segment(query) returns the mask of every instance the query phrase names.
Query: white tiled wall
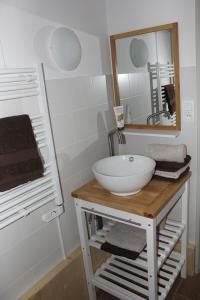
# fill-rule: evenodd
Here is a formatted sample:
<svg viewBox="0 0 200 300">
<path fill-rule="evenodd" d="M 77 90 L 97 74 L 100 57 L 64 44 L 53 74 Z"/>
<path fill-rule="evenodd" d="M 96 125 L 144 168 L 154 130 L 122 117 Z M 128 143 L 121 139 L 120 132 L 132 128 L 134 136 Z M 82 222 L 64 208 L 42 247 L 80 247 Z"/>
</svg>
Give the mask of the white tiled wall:
<svg viewBox="0 0 200 300">
<path fill-rule="evenodd" d="M 125 112 L 128 107 L 130 114 L 129 118 L 132 120 L 131 123 L 136 124 L 146 124 L 147 120 L 147 116 L 152 113 L 151 108 L 150 85 L 149 73 L 146 71 L 139 73 L 120 74 L 118 77 L 119 89 L 120 94 L 120 98 L 122 102 L 125 107 Z"/>
<path fill-rule="evenodd" d="M 79 243 L 74 205 L 70 192 L 91 178 L 91 165 L 98 159 L 108 155 L 107 136 L 106 132 L 112 126 L 113 121 L 110 115 L 111 105 L 108 99 L 112 99 L 110 78 L 103 75 L 108 68 L 107 35 L 104 1 L 93 0 L 77 1 L 66 0 L 52 1 L 21 1 L 0 1 L 0 63 L 9 66 L 24 66 L 29 67 L 38 62 L 45 62 L 45 74 L 48 81 L 47 88 L 50 104 L 54 135 L 65 202 L 65 213 L 61 218 L 61 224 L 66 254 L 70 253 Z M 42 215 L 50 209 L 51 203 L 23 219 L 0 231 L 0 300 L 15 300 L 36 281 L 62 259 L 62 252 L 57 223 L 53 221 L 47 224 L 42 221 Z M 83 56 L 79 67 L 72 72 L 63 72 L 49 67 L 47 56 L 47 45 L 44 33 L 58 26 L 65 26 L 74 30 L 80 38 Z M 15 104 L 12 108 L 13 113 L 17 113 Z M 3 109 L 3 113 L 7 114 L 7 105 Z"/>
<path fill-rule="evenodd" d="M 6 300 L 17 299 L 17 297 L 20 293 L 25 291 L 28 287 L 32 286 L 36 279 L 38 280 L 38 274 L 46 272 L 52 268 L 62 257 L 58 231 L 57 227 L 54 221 L 47 225 L 46 223 L 42 222 L 42 214 L 52 207 L 52 204 L 48 204 L 39 210 L 32 213 L 29 217 L 22 219 L 0 231 L 0 242 L 1 240 L 0 249 L 0 300 Z M 52 257 L 51 262 L 47 260 L 50 255 Z"/>
<path fill-rule="evenodd" d="M 108 155 L 107 131 L 114 125 L 112 115 L 112 98 L 111 77 L 102 76 L 82 77 L 58 80 L 49 80 L 47 83 L 47 89 L 52 119 L 53 130 L 54 134 L 60 174 L 65 203 L 65 212 L 61 218 L 61 227 L 63 235 L 66 254 L 68 254 L 79 245 L 79 238 L 75 213 L 74 204 L 71 194 L 73 190 L 93 177 L 91 167 L 95 161 Z"/>
<path fill-rule="evenodd" d="M 107 131 L 113 126 L 112 100 L 113 98 L 111 80 L 110 76 L 102 76 L 82 77 L 51 80 L 47 81 L 47 88 L 54 135 L 64 198 L 65 212 L 61 217 L 61 227 L 66 255 L 70 254 L 79 244 L 79 237 L 74 206 L 74 202 L 71 196 L 73 190 L 92 178 L 91 166 L 95 161 L 108 155 Z M 42 216 L 54 204 L 50 204 L 43 207 L 26 218 L 22 219 L 15 223 L 0 231 L 0 300 L 15 300 L 22 293 L 34 284 L 43 275 L 62 259 L 62 251 L 59 236 L 58 228 L 55 220 L 49 223 L 42 222 Z"/>
</svg>

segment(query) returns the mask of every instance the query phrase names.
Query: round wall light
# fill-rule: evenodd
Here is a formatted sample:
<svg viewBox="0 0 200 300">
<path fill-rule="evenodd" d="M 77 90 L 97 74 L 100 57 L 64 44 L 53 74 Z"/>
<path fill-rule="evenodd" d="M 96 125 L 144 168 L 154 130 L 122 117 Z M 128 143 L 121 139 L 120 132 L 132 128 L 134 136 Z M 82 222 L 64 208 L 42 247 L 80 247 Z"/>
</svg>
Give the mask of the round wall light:
<svg viewBox="0 0 200 300">
<path fill-rule="evenodd" d="M 139 68 L 140 67 L 144 67 L 148 61 L 148 48 L 145 42 L 141 39 L 134 38 L 131 40 L 130 47 L 130 57 L 132 62 L 134 66 Z"/>
<path fill-rule="evenodd" d="M 55 29 L 51 36 L 49 48 L 50 48 L 50 54 L 52 59 L 57 66 L 58 67 L 63 70 L 67 71 L 71 71 L 77 68 L 79 64 L 80 64 L 82 51 L 81 46 L 79 39 L 75 33 L 75 32 L 67 28 L 63 27 Z"/>
</svg>

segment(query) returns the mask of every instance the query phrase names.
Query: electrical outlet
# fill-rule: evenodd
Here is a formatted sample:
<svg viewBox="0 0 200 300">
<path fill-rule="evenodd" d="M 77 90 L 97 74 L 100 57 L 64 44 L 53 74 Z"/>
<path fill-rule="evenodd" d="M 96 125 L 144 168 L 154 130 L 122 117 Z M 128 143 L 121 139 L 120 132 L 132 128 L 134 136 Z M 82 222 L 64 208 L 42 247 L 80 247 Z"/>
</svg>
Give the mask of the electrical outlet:
<svg viewBox="0 0 200 300">
<path fill-rule="evenodd" d="M 183 121 L 188 122 L 193 122 L 194 120 L 194 105 L 193 101 L 184 101 L 183 104 Z"/>
</svg>

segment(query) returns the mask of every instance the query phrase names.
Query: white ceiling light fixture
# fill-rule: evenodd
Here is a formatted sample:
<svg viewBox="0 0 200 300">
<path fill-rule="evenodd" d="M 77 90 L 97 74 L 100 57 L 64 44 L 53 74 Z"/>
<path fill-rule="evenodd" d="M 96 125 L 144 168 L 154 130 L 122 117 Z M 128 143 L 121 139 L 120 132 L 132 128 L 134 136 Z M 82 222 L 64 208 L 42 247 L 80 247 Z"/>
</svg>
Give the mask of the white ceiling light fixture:
<svg viewBox="0 0 200 300">
<path fill-rule="evenodd" d="M 134 38 L 131 40 L 130 47 L 130 57 L 132 62 L 134 66 L 138 68 L 143 67 L 147 64 L 148 60 L 148 48 L 146 44 L 142 39 Z"/>
<path fill-rule="evenodd" d="M 67 71 L 72 71 L 76 69 L 80 63 L 81 59 L 82 53 L 81 45 L 78 37 L 73 30 L 64 27 L 60 27 L 60 28 L 55 29 L 52 33 L 50 40 L 50 44 L 49 46 L 51 59 L 53 60 L 54 64 L 62 70 Z"/>
</svg>

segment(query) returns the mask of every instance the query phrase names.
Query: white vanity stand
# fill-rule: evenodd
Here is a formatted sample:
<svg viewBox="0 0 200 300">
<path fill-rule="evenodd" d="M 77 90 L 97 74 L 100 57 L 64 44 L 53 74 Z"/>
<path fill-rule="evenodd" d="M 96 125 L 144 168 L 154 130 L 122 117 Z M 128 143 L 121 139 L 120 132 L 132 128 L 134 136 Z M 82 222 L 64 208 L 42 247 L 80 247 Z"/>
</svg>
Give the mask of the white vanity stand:
<svg viewBox="0 0 200 300">
<path fill-rule="evenodd" d="M 182 277 L 186 278 L 187 240 L 188 206 L 189 184 L 190 172 L 182 178 L 175 182 L 166 181 L 153 179 L 141 192 L 135 195 L 124 197 L 114 196 L 105 190 L 94 180 L 75 191 L 72 194 L 75 199 L 76 210 L 85 270 L 90 300 L 96 300 L 96 293 L 95 286 L 121 299 L 128 300 L 142 300 L 146 299 L 153 300 L 159 299 L 160 300 L 165 299 L 176 278 L 180 272 Z M 136 260 L 131 260 L 126 258 L 113 255 L 94 273 L 91 259 L 90 246 L 99 248 L 105 239 L 106 232 L 110 230 L 114 222 L 119 222 L 147 230 L 146 231 L 147 246 Z M 106 218 L 108 221 L 104 226 L 102 230 L 96 232 L 88 239 L 88 232 L 86 220 L 86 213 L 94 214 Z M 157 225 L 167 216 L 170 211 L 179 200 L 182 202 L 182 219 L 180 223 L 167 220 L 163 228 L 159 231 Z M 173 249 L 176 243 L 181 238 L 181 253 L 175 252 Z"/>
</svg>

